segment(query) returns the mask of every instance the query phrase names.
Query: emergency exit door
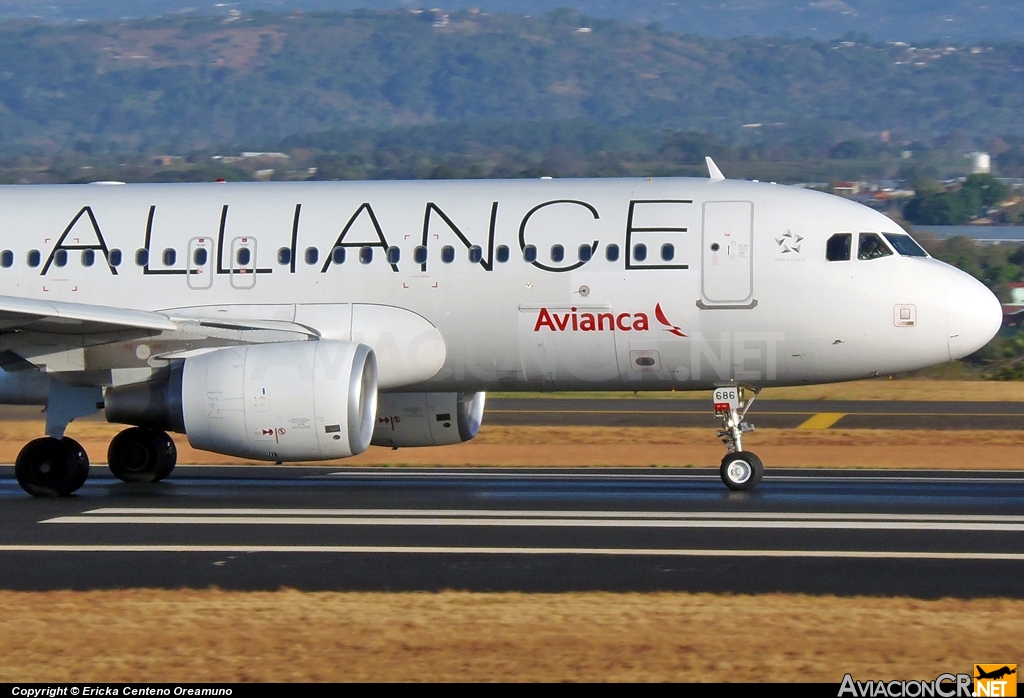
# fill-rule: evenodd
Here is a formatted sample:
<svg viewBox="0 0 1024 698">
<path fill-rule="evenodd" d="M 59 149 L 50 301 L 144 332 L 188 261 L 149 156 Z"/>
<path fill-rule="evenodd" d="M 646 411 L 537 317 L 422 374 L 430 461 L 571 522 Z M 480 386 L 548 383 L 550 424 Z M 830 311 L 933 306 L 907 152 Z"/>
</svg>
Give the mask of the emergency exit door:
<svg viewBox="0 0 1024 698">
<path fill-rule="evenodd" d="M 701 282 L 703 307 L 753 307 L 756 303 L 753 299 L 753 254 L 752 225 L 753 203 L 746 201 L 705 202 L 703 209 Z"/>
<path fill-rule="evenodd" d="M 212 286 L 213 278 L 213 239 L 208 237 L 197 237 L 190 240 L 188 244 L 187 259 L 187 283 L 190 288 L 198 290 L 208 289 Z"/>
<path fill-rule="evenodd" d="M 234 238 L 231 243 L 230 272 L 231 285 L 238 289 L 249 289 L 255 285 L 256 277 L 256 242 L 255 238 L 248 236 Z"/>
</svg>

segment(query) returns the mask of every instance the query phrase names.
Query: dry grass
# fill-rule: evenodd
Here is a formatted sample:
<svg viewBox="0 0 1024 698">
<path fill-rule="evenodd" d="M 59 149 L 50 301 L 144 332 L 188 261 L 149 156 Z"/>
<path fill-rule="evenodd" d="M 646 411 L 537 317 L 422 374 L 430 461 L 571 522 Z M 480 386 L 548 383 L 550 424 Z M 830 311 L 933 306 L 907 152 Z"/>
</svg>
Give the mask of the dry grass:
<svg viewBox="0 0 1024 698">
<path fill-rule="evenodd" d="M 0 591 L 0 681 L 448 681 L 513 680 L 712 681 L 839 681 L 846 671 L 858 678 L 933 678 L 943 671 L 969 671 L 973 662 L 1017 662 L 1020 658 L 1019 628 L 1024 619 L 1024 601 L 821 597 L 801 595 L 619 594 L 327 593 L 128 590 L 121 591 L 22 593 Z"/>
</svg>

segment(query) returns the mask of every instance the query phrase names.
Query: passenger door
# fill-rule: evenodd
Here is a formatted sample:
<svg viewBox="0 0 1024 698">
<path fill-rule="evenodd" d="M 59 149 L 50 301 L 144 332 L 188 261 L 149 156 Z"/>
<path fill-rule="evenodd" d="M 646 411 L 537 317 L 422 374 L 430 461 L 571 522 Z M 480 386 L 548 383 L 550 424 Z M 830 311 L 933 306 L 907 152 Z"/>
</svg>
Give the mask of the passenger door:
<svg viewBox="0 0 1024 698">
<path fill-rule="evenodd" d="M 753 299 L 753 250 L 752 227 L 753 203 L 748 201 L 705 202 L 703 209 L 701 285 L 702 297 L 701 307 L 753 308 L 757 303 Z"/>
</svg>

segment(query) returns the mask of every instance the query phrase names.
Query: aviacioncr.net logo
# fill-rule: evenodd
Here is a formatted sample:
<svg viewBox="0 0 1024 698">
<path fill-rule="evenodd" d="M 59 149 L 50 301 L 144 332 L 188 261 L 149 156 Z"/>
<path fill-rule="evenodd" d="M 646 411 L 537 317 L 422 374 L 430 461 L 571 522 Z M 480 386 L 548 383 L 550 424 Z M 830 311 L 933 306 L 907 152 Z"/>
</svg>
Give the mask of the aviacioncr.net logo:
<svg viewBox="0 0 1024 698">
<path fill-rule="evenodd" d="M 849 696 L 860 698 L 888 697 L 893 698 L 971 698 L 973 694 L 972 689 L 972 677 L 968 674 L 960 674 L 942 673 L 932 681 L 909 680 L 877 680 L 859 681 L 852 678 L 851 674 L 847 673 L 842 680 L 838 697 Z"/>
</svg>

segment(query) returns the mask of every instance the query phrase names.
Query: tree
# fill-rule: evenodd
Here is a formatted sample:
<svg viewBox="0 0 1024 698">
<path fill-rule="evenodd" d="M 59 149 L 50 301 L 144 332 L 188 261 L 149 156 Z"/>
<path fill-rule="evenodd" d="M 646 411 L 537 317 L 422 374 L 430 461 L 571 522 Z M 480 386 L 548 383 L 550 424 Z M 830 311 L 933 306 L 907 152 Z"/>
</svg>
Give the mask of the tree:
<svg viewBox="0 0 1024 698">
<path fill-rule="evenodd" d="M 966 223 L 970 217 L 963 207 L 962 198 L 956 194 L 924 190 L 916 193 L 906 206 L 903 212 L 904 217 L 914 225 L 960 225 Z"/>
<path fill-rule="evenodd" d="M 990 174 L 973 174 L 968 177 L 960 190 L 965 196 L 976 197 L 982 207 L 988 208 L 996 205 L 1007 198 L 1008 192 L 1007 186 Z M 965 204 L 969 201 L 965 198 Z"/>
</svg>

